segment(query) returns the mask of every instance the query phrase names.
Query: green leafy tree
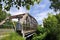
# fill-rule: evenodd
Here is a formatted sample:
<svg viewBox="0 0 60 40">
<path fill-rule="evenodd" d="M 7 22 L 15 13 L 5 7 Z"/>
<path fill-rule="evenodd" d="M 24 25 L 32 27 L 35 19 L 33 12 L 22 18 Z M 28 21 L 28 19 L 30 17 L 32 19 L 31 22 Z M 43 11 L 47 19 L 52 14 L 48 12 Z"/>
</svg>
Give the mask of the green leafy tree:
<svg viewBox="0 0 60 40">
<path fill-rule="evenodd" d="M 51 5 L 50 8 L 52 8 L 56 11 L 59 10 L 60 12 L 60 0 L 49 0 L 51 1 Z"/>
<path fill-rule="evenodd" d="M 57 40 L 60 40 L 60 14 L 57 14 L 56 17 L 58 20 L 58 22 L 57 27 L 58 25 L 57 30 L 58 28 L 57 33 Z"/>
<path fill-rule="evenodd" d="M 56 18 L 58 19 L 58 24 L 60 24 L 60 13 L 58 14 L 56 14 Z"/>
<path fill-rule="evenodd" d="M 0 25 L 0 28 L 12 28 L 13 24 L 12 25 L 12 20 L 6 20 L 6 22 L 2 25 Z M 11 16 L 11 14 L 7 14 L 6 12 L 1 10 L 0 13 L 0 22 L 2 22 L 6 17 Z"/>
<path fill-rule="evenodd" d="M 13 28 L 14 27 L 12 21 L 13 20 L 7 20 L 2 26 L 1 28 Z"/>
<path fill-rule="evenodd" d="M 46 37 L 45 40 L 60 40 L 59 36 L 60 38 L 60 28 L 59 17 L 60 15 L 58 14 L 56 15 L 48 15 L 48 18 L 44 19 L 44 22 L 43 22 L 45 29 L 46 27 L 49 31 L 49 32 Z"/>
<path fill-rule="evenodd" d="M 41 25 L 38 26 L 37 30 L 35 35 L 34 35 L 32 40 L 60 40 L 60 14 L 52 15 L 53 14 L 48 14 L 48 17 L 43 20 L 44 27 L 41 27 Z"/>
<path fill-rule="evenodd" d="M 15 6 L 14 5 L 19 9 L 19 7 L 24 6 L 22 7 L 26 6 L 27 9 L 30 9 L 30 5 L 34 5 L 34 1 L 35 2 L 39 3 L 41 1 L 39 0 L 0 0 L 0 7 L 1 5 L 2 6 L 1 2 L 4 2 L 5 5 L 4 6 L 5 10 L 9 11 L 11 7 Z M 1 8 L 2 8 L 3 7 L 1 7 Z"/>
<path fill-rule="evenodd" d="M 0 11 L 0 22 L 4 19 L 6 18 L 7 14 L 5 11 Z"/>
<path fill-rule="evenodd" d="M 44 23 L 44 27 L 45 27 L 51 30 L 52 32 L 51 28 L 55 28 L 53 27 L 57 26 L 58 21 L 56 17 L 54 15 L 50 15 L 49 13 L 48 18 L 45 19 L 43 23 Z"/>
<path fill-rule="evenodd" d="M 35 35 L 34 35 L 32 40 L 60 40 L 60 14 L 52 15 L 53 14 L 48 14 L 48 17 L 43 20 L 44 27 L 41 27 L 41 25 L 38 26 L 37 30 Z"/>
<path fill-rule="evenodd" d="M 36 31 L 36 34 L 34 35 L 32 40 L 44 40 L 45 36 L 46 38 L 47 33 L 48 33 L 46 28 L 42 27 L 40 26 L 42 25 L 39 25 Z"/>
</svg>

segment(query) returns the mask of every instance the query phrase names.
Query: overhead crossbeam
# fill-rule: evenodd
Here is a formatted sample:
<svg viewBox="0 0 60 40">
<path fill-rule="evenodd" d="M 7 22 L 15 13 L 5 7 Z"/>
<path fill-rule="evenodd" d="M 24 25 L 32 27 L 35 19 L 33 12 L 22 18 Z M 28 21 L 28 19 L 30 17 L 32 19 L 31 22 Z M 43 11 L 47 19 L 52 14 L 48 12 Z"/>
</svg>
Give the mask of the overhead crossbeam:
<svg viewBox="0 0 60 40">
<path fill-rule="evenodd" d="M 10 19 L 14 19 L 18 18 L 19 19 L 23 17 L 23 15 L 26 15 L 24 14 L 19 14 L 21 15 L 17 15 L 6 17 L 2 22 L 1 20 L 0 25 L 4 24 L 6 21 L 6 20 Z"/>
<path fill-rule="evenodd" d="M 10 16 L 9 19 L 20 18 L 24 17 L 22 16 L 26 14 L 22 14 L 18 15 Z"/>
</svg>

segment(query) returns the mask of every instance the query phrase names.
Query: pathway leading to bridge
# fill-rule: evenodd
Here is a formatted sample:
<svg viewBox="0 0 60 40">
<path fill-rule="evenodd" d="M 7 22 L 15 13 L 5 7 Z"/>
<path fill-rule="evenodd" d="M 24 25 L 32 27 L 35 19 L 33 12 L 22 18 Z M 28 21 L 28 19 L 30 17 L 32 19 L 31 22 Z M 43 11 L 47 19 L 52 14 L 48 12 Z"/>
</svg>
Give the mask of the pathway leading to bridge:
<svg viewBox="0 0 60 40">
<path fill-rule="evenodd" d="M 10 33 L 15 31 L 13 30 L 15 29 L 0 29 L 0 40 L 5 37 L 8 36 L 9 36 Z"/>
</svg>

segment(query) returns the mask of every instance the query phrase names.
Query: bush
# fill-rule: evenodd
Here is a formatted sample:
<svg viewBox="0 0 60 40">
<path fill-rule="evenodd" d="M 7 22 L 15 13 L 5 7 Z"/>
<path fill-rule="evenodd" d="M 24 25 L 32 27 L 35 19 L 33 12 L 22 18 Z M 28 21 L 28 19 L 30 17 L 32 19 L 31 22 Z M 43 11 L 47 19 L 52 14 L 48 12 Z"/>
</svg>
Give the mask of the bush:
<svg viewBox="0 0 60 40">
<path fill-rule="evenodd" d="M 37 34 L 33 35 L 33 39 L 31 40 L 42 40 L 46 37 L 47 33 L 47 29 L 46 29 L 43 27 L 40 26 L 40 24 L 37 28 L 36 33 Z"/>
</svg>

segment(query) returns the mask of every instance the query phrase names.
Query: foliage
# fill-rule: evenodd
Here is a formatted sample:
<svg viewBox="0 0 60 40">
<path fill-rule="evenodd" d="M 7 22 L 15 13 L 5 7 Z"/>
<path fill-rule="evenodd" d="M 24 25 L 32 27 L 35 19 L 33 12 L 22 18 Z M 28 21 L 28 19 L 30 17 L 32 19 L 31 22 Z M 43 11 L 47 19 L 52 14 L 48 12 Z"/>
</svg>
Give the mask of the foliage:
<svg viewBox="0 0 60 40">
<path fill-rule="evenodd" d="M 5 11 L 0 11 L 0 22 L 4 19 L 6 18 L 7 14 Z"/>
<path fill-rule="evenodd" d="M 59 21 L 58 21 L 60 17 L 59 18 L 60 15 L 58 14 L 56 15 L 49 15 L 48 18 L 45 19 L 43 23 L 44 23 L 44 27 L 48 29 L 50 31 L 45 38 L 45 40 L 60 40 L 59 36 L 60 38 L 60 25 Z"/>
<path fill-rule="evenodd" d="M 13 25 L 12 20 L 10 20 L 6 21 L 3 25 L 0 25 L 3 27 L 0 27 L 1 28 L 13 28 Z"/>
<path fill-rule="evenodd" d="M 41 27 L 41 25 L 38 26 L 37 30 L 35 35 L 34 35 L 32 40 L 60 40 L 60 14 L 52 15 L 53 14 L 48 14 L 48 17 L 43 20 L 43 26 L 45 27 Z"/>
<path fill-rule="evenodd" d="M 60 13 L 58 14 L 56 14 L 56 18 L 58 19 L 58 24 L 60 24 Z"/>
<path fill-rule="evenodd" d="M 12 25 L 12 20 L 8 20 L 2 25 L 0 25 L 0 28 L 12 28 L 13 24 Z M 12 15 L 6 13 L 6 12 L 1 10 L 0 13 L 0 22 L 1 22 L 7 17 Z"/>
<path fill-rule="evenodd" d="M 52 31 L 50 32 L 53 32 L 55 28 L 56 27 L 58 22 L 57 18 L 53 15 L 48 15 L 48 18 L 44 20 L 44 27 L 48 28 L 48 29 Z"/>
<path fill-rule="evenodd" d="M 32 40 L 43 40 L 45 37 L 47 33 L 45 31 L 45 33 L 38 35 L 40 36 L 35 35 Z"/>
<path fill-rule="evenodd" d="M 60 0 L 49 0 L 51 1 L 51 5 L 50 8 L 53 8 L 55 11 L 60 10 Z"/>
<path fill-rule="evenodd" d="M 12 33 L 8 36 L 3 38 L 2 40 L 24 40 L 24 38 L 18 34 L 16 33 Z"/>
<path fill-rule="evenodd" d="M 12 6 L 13 8 L 14 4 L 16 8 L 17 6 L 18 10 L 22 5 L 24 7 L 25 5 L 27 9 L 30 9 L 30 5 L 34 5 L 34 1 L 35 2 L 39 3 L 41 1 L 39 0 L 0 0 L 0 2 L 3 2 L 4 2 L 5 6 L 4 5 L 5 10 L 9 11 Z M 0 3 L 0 7 L 1 6 L 3 5 Z M 3 7 L 1 7 L 1 8 L 2 8 Z"/>
<path fill-rule="evenodd" d="M 44 28 L 40 26 L 42 25 L 39 25 L 37 29 L 36 34 L 34 35 L 32 40 L 42 40 L 46 37 L 47 33 L 47 30 Z"/>
</svg>

